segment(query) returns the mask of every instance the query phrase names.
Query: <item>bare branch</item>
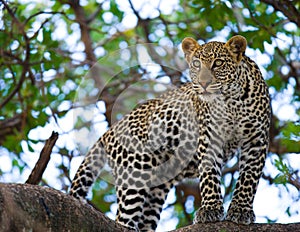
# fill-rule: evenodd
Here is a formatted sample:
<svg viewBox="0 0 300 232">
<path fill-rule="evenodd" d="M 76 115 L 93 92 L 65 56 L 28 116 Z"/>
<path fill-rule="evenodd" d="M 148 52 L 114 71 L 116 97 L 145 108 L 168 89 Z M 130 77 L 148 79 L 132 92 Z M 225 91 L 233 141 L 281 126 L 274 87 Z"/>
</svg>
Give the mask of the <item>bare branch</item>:
<svg viewBox="0 0 300 232">
<path fill-rule="evenodd" d="M 51 136 L 47 139 L 45 144 L 40 154 L 40 156 L 35 166 L 26 182 L 27 184 L 31 184 L 36 185 L 39 183 L 46 168 L 48 163 L 50 160 L 50 156 L 53 148 L 58 138 L 58 133 L 53 131 Z"/>
</svg>

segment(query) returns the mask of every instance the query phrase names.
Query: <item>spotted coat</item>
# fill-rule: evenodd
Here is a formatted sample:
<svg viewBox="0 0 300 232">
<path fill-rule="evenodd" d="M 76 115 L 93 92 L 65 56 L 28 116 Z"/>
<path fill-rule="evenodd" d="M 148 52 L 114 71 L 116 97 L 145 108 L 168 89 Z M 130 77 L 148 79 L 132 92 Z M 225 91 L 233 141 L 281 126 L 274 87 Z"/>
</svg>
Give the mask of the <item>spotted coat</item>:
<svg viewBox="0 0 300 232">
<path fill-rule="evenodd" d="M 170 188 L 185 178 L 200 178 L 201 205 L 195 215 L 194 223 L 219 221 L 224 219 L 244 224 L 248 224 L 254 222 L 253 202 L 259 179 L 261 175 L 267 153 L 269 140 L 270 112 L 270 101 L 267 87 L 257 65 L 251 59 L 244 55 L 247 43 L 243 36 L 235 36 L 225 43 L 211 42 L 200 46 L 193 38 L 185 38 L 182 43 L 182 48 L 189 66 L 190 77 L 192 81 L 166 93 L 157 99 L 149 100 L 140 105 L 109 129 L 95 144 L 90 150 L 79 168 L 72 183 L 70 194 L 77 198 L 83 199 L 106 162 L 111 166 L 115 181 L 118 206 L 116 220 L 123 225 L 138 230 L 155 230 L 160 217 L 161 210 Z M 233 194 L 233 198 L 225 217 L 221 190 L 221 174 L 223 165 L 236 154 L 239 158 L 239 177 Z"/>
</svg>

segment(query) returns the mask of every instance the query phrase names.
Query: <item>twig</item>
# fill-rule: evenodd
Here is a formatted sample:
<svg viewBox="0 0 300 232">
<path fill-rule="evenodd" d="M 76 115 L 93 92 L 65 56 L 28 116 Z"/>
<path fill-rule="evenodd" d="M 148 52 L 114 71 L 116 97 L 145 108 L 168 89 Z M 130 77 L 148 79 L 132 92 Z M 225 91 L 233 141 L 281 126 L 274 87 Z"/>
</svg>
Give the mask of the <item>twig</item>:
<svg viewBox="0 0 300 232">
<path fill-rule="evenodd" d="M 53 148 L 58 138 L 58 133 L 53 131 L 51 136 L 47 139 L 45 144 L 40 154 L 40 156 L 36 164 L 29 177 L 25 183 L 30 184 L 37 185 L 41 180 L 43 174 L 45 170 L 50 159 L 50 156 Z"/>
</svg>

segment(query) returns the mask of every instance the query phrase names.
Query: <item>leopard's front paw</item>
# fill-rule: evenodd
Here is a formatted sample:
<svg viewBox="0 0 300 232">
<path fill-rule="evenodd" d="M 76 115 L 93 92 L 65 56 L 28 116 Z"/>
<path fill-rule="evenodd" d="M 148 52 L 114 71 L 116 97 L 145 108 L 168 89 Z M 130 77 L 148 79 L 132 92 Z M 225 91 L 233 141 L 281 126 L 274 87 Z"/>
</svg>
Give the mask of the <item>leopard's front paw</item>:
<svg viewBox="0 0 300 232">
<path fill-rule="evenodd" d="M 255 215 L 253 209 L 238 207 L 230 207 L 227 213 L 225 220 L 234 222 L 239 224 L 243 224 L 247 225 L 255 222 Z"/>
<path fill-rule="evenodd" d="M 224 208 L 222 207 L 220 208 L 216 209 L 207 209 L 201 208 L 196 211 L 194 219 L 194 224 L 199 223 L 214 222 L 218 221 L 222 221 L 224 217 Z"/>
</svg>

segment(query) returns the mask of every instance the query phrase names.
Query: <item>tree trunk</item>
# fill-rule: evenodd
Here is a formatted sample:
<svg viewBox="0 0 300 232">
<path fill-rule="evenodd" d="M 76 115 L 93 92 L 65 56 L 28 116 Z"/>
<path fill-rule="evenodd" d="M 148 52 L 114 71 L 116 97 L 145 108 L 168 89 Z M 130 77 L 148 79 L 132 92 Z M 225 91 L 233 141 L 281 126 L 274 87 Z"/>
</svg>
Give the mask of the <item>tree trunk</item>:
<svg viewBox="0 0 300 232">
<path fill-rule="evenodd" d="M 51 231 L 56 232 L 69 231 L 73 232 L 82 231 L 92 232 L 93 231 L 103 231 L 107 232 L 112 231 L 129 231 L 108 218 L 104 215 L 87 204 L 82 203 L 72 197 L 54 189 L 34 185 L 24 184 L 4 184 L 0 183 L 0 232 L 29 231 L 40 232 Z M 300 223 L 286 224 L 252 224 L 248 226 L 240 225 L 230 222 L 220 222 L 216 223 L 210 223 L 193 225 L 176 230 L 176 232 L 199 231 L 203 232 L 208 231 L 281 231 L 300 231 Z"/>
</svg>

